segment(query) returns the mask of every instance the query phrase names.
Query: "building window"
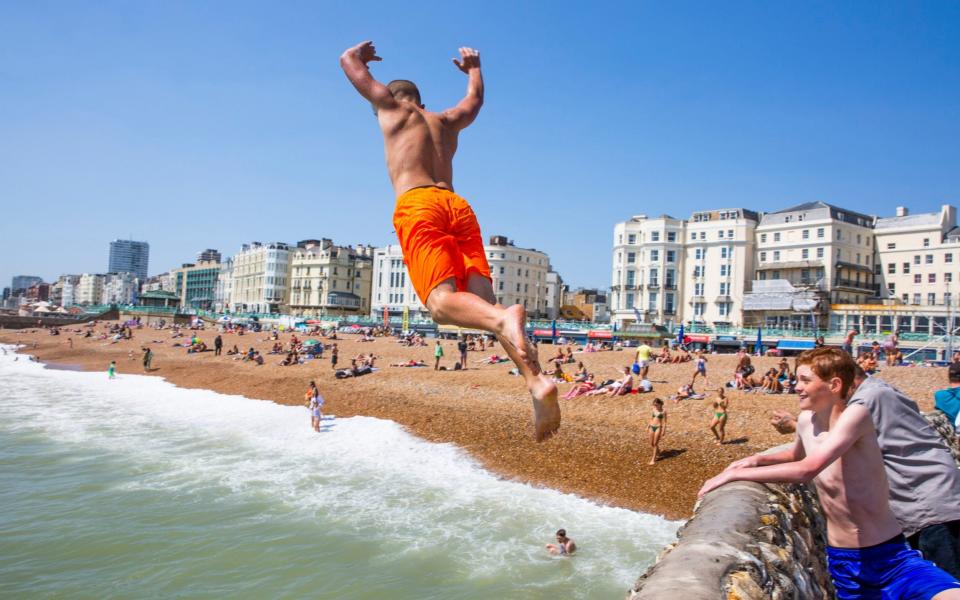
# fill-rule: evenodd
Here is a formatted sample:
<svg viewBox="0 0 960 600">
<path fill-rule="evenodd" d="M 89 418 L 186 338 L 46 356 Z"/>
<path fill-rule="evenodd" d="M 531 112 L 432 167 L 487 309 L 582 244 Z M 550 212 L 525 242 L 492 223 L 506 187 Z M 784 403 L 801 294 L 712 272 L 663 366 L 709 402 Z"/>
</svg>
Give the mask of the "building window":
<svg viewBox="0 0 960 600">
<path fill-rule="evenodd" d="M 667 250 L 666 253 L 666 261 L 670 263 L 676 262 L 675 261 L 675 254 L 676 254 L 674 250 Z"/>
<path fill-rule="evenodd" d="M 701 267 L 698 265 L 694 267 L 693 275 L 695 279 L 701 277 Z"/>
<path fill-rule="evenodd" d="M 809 258 L 809 250 L 805 248 L 801 250 L 801 258 L 805 260 Z"/>
<path fill-rule="evenodd" d="M 660 237 L 660 232 L 654 231 L 655 232 L 651 232 L 651 241 L 655 242 L 659 241 Z"/>
<path fill-rule="evenodd" d="M 724 237 L 724 232 L 723 230 L 719 230 L 718 233 L 718 238 L 723 239 Z"/>
<path fill-rule="evenodd" d="M 658 302 L 658 296 L 657 292 L 650 292 L 648 296 L 648 309 L 652 310 L 656 310 L 656 306 Z"/>
<path fill-rule="evenodd" d="M 919 293 L 914 293 L 913 296 L 913 300 L 912 304 L 916 305 L 920 305 L 921 301 L 921 294 Z"/>
<path fill-rule="evenodd" d="M 727 276 L 728 270 L 728 266 L 724 264 L 720 266 L 720 273 L 721 277 L 723 277 Z"/>
<path fill-rule="evenodd" d="M 706 233 L 705 231 L 701 231 L 700 234 L 700 240 L 705 240 L 706 238 Z"/>
<path fill-rule="evenodd" d="M 728 248 L 726 247 L 722 247 L 721 250 L 721 259 L 724 259 L 728 258 Z"/>
<path fill-rule="evenodd" d="M 720 316 L 726 316 L 730 313 L 729 312 L 730 303 L 720 303 L 718 306 Z"/>
<path fill-rule="evenodd" d="M 936 303 L 936 294 L 932 292 L 929 292 L 927 298 L 927 304 L 931 306 L 935 305 Z"/>
<path fill-rule="evenodd" d="M 635 271 L 629 269 L 626 273 L 626 285 L 629 286 L 633 286 L 635 283 Z"/>
<path fill-rule="evenodd" d="M 910 272 L 910 263 L 908 262 L 904 262 L 903 264 L 902 262 L 903 272 L 905 274 L 909 274 Z"/>
<path fill-rule="evenodd" d="M 953 261 L 953 254 L 951 253 L 946 253 L 944 256 L 944 262 L 947 263 L 952 263 Z"/>
<path fill-rule="evenodd" d="M 778 242 L 781 240 L 781 236 L 780 232 L 775 232 L 774 235 L 773 240 L 774 242 Z"/>
<path fill-rule="evenodd" d="M 627 264 L 634 264 L 636 261 L 636 253 L 634 252 L 628 252 L 627 255 Z"/>
<path fill-rule="evenodd" d="M 767 235 L 768 234 L 764 233 L 762 234 L 761 235 L 761 243 L 766 243 L 767 241 Z"/>
<path fill-rule="evenodd" d="M 914 255 L 913 260 L 913 264 L 916 265 L 920 265 L 921 263 L 921 256 L 919 255 Z"/>
<path fill-rule="evenodd" d="M 895 296 L 895 284 L 896 283 L 893 282 L 889 283 L 888 288 L 890 296 Z"/>
<path fill-rule="evenodd" d="M 728 283 L 726 282 L 721 282 L 720 285 L 720 294 L 721 296 L 729 294 L 728 293 Z"/>
<path fill-rule="evenodd" d="M 930 239 L 928 238 L 924 238 L 923 241 L 923 247 L 926 248 L 930 246 Z"/>
<path fill-rule="evenodd" d="M 659 250 L 651 250 L 651 254 L 650 254 L 652 263 L 653 262 L 655 262 L 659 261 Z"/>
<path fill-rule="evenodd" d="M 944 274 L 944 282 L 947 283 L 952 283 L 952 274 L 951 272 L 947 272 L 945 273 Z"/>
<path fill-rule="evenodd" d="M 780 260 L 780 252 L 781 251 L 777 250 L 773 252 L 773 261 L 776 262 Z"/>
<path fill-rule="evenodd" d="M 922 282 L 922 275 L 918 273 L 919 274 L 914 274 L 914 284 L 921 284 Z"/>
<path fill-rule="evenodd" d="M 728 238 L 733 239 L 734 235 L 733 236 L 733 231 L 732 229 L 727 231 Z"/>
<path fill-rule="evenodd" d="M 890 250 L 892 250 L 896 248 L 896 244 L 894 243 L 888 243 L 887 245 L 887 249 Z"/>
<path fill-rule="evenodd" d="M 895 274 L 896 272 L 896 267 L 895 263 L 889 263 L 887 273 L 890 274 Z"/>
<path fill-rule="evenodd" d="M 627 293 L 626 296 L 626 304 L 625 308 L 633 308 L 634 304 L 634 294 L 632 293 Z"/>
<path fill-rule="evenodd" d="M 949 292 L 945 292 L 943 296 L 943 299 L 944 305 L 948 306 L 952 304 L 952 294 Z"/>
<path fill-rule="evenodd" d="M 636 243 L 636 234 L 629 234 L 627 239 L 627 243 L 631 245 Z"/>
<path fill-rule="evenodd" d="M 822 247 L 818 247 L 817 249 L 816 256 L 818 259 L 822 259 L 824 256 L 824 248 Z"/>
<path fill-rule="evenodd" d="M 498 283 L 498 290 L 501 291 L 504 289 L 504 281 L 502 280 L 501 279 Z"/>
<path fill-rule="evenodd" d="M 691 231 L 690 235 L 690 239 L 693 240 L 697 239 L 696 238 L 696 232 Z"/>
<path fill-rule="evenodd" d="M 936 283 L 936 274 L 934 273 L 929 273 L 928 276 L 928 283 Z"/>
<path fill-rule="evenodd" d="M 817 238 L 822 240 L 825 236 L 825 229 L 823 228 L 818 228 L 817 231 Z"/>
<path fill-rule="evenodd" d="M 672 231 L 668 232 L 667 233 L 667 241 L 670 242 L 676 242 L 676 232 Z"/>
<path fill-rule="evenodd" d="M 659 285 L 658 278 L 658 269 L 654 268 L 649 270 L 649 285 Z"/>
<path fill-rule="evenodd" d="M 925 263 L 928 264 L 933 264 L 933 256 L 932 254 L 928 254 L 926 255 L 925 256 Z"/>
<path fill-rule="evenodd" d="M 808 240 L 810 231 L 808 229 L 804 229 L 803 231 L 802 229 L 802 239 L 804 240 Z"/>
</svg>

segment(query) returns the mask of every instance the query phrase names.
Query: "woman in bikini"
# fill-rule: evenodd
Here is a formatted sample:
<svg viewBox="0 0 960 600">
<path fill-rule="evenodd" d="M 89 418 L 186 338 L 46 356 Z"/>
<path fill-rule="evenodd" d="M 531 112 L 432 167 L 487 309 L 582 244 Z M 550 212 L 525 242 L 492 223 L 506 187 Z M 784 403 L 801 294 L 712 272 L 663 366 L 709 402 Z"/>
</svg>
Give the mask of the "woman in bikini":
<svg viewBox="0 0 960 600">
<path fill-rule="evenodd" d="M 723 445 L 725 437 L 725 426 L 727 419 L 728 399 L 725 398 L 725 389 L 722 387 L 717 390 L 718 395 L 717 399 L 713 401 L 713 414 L 710 425 L 710 429 L 714 436 L 717 445 Z"/>
<path fill-rule="evenodd" d="M 664 407 L 663 399 L 657 398 L 653 400 L 653 411 L 647 427 L 650 433 L 650 444 L 653 450 L 653 455 L 648 464 L 653 465 L 659 457 L 659 443 L 665 431 L 667 416 Z"/>
</svg>

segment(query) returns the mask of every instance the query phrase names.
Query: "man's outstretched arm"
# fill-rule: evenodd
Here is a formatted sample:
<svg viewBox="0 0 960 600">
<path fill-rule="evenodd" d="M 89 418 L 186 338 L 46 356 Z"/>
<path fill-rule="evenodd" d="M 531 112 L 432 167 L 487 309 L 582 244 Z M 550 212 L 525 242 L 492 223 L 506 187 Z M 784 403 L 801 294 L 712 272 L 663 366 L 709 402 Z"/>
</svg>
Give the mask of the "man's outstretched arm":
<svg viewBox="0 0 960 600">
<path fill-rule="evenodd" d="M 367 64 L 372 61 L 379 61 L 383 59 L 376 55 L 376 49 L 371 41 L 365 41 L 344 51 L 340 58 L 340 65 L 348 78 L 360 94 L 370 102 L 378 110 L 382 108 L 391 108 L 396 106 L 395 100 L 387 87 L 373 78 Z"/>
<path fill-rule="evenodd" d="M 736 468 L 725 471 L 706 482 L 697 495 L 702 496 L 716 488 L 733 481 L 751 481 L 761 483 L 807 483 L 838 458 L 848 451 L 856 441 L 868 433 L 873 433 L 873 423 L 867 410 L 859 405 L 846 408 L 827 438 L 817 450 L 798 461 L 766 466 Z"/>
<path fill-rule="evenodd" d="M 453 59 L 455 66 L 468 76 L 468 84 L 466 96 L 454 107 L 444 111 L 442 115 L 447 124 L 458 130 L 464 129 L 474 121 L 478 114 L 483 103 L 484 87 L 480 65 L 479 52 L 471 48 L 464 47 L 459 49 L 461 60 Z"/>
</svg>

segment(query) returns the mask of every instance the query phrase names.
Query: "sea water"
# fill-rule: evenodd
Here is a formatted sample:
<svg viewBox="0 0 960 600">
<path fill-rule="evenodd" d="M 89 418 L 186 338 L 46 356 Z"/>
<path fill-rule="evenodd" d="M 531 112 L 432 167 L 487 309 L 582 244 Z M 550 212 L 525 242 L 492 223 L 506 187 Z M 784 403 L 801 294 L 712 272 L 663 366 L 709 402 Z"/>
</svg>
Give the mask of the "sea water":
<svg viewBox="0 0 960 600">
<path fill-rule="evenodd" d="M 321 434 L 310 430 L 307 409 L 174 386 L 159 378 L 120 373 L 113 381 L 105 374 L 48 369 L 5 347 L 0 355 L 0 597 L 7 598 L 439 598 L 619 598 L 675 534 L 678 524 L 655 516 L 599 505 L 575 496 L 497 478 L 454 446 L 421 441 L 390 421 L 364 417 L 340 418 L 325 416 Z M 563 526 L 581 547 L 573 557 L 550 557 L 542 547 Z"/>
</svg>

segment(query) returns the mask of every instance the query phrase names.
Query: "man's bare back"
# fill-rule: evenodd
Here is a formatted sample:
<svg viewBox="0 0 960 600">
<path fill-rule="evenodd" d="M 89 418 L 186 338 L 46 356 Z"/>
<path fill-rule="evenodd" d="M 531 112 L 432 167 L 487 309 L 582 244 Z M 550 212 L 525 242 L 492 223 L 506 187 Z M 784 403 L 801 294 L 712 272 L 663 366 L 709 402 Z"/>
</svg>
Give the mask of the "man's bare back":
<svg viewBox="0 0 960 600">
<path fill-rule="evenodd" d="M 387 169 L 397 197 L 414 187 L 435 186 L 453 191 L 453 158 L 457 149 L 459 132 L 474 121 L 483 103 L 483 85 L 478 51 L 470 48 L 459 48 L 461 60 L 454 59 L 454 64 L 468 76 L 468 89 L 464 98 L 454 107 L 438 113 L 427 111 L 422 103 L 415 85 L 410 82 L 392 82 L 386 86 L 375 81 L 369 74 L 365 63 L 380 60 L 372 43 L 365 42 L 344 52 L 341 63 L 348 76 L 359 92 L 374 104 L 384 140 Z"/>
</svg>

